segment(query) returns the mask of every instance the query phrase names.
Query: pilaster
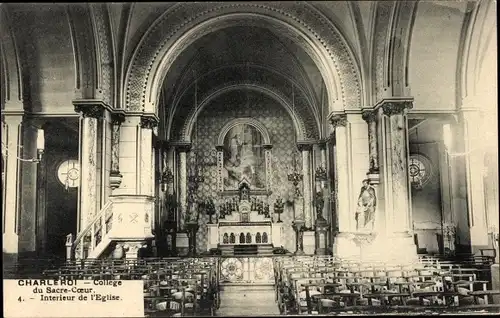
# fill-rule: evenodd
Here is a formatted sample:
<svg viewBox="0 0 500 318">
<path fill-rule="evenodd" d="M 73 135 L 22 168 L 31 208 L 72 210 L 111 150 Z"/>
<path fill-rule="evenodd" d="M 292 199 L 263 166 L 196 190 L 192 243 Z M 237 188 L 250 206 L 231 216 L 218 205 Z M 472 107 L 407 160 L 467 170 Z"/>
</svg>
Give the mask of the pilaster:
<svg viewBox="0 0 500 318">
<path fill-rule="evenodd" d="M 303 167 L 302 171 L 303 177 L 303 183 L 304 213 L 305 228 L 310 228 L 313 226 L 312 221 L 312 203 L 311 170 L 311 164 L 310 159 L 312 147 L 312 144 L 299 143 L 297 146 L 302 155 L 302 161 Z"/>
<path fill-rule="evenodd" d="M 338 227 L 338 232 L 350 232 L 352 220 L 354 213 L 351 208 L 351 200 L 350 181 L 349 170 L 350 172 L 349 156 L 350 150 L 348 142 L 348 129 L 347 114 L 335 114 L 330 119 L 335 140 L 335 179 L 335 189 L 333 189 L 335 194 L 335 210 L 337 215 Z"/>
<path fill-rule="evenodd" d="M 386 180 L 390 196 L 391 206 L 386 213 L 386 225 L 389 232 L 396 233 L 409 233 L 411 230 L 411 201 L 408 174 L 408 139 L 407 110 L 413 107 L 413 99 L 401 99 L 384 101 L 379 105 L 381 113 L 384 117 L 385 135 L 387 150 L 388 160 L 386 164 Z"/>
<path fill-rule="evenodd" d="M 121 113 L 112 113 L 111 116 L 111 122 L 112 126 L 111 135 L 111 160 L 110 181 L 110 185 L 113 190 L 119 187 L 122 181 L 123 176 L 120 172 L 119 158 L 120 150 L 120 129 L 121 125 L 125 120 L 125 115 Z"/>
<path fill-rule="evenodd" d="M 463 130 L 464 143 L 465 165 L 467 196 L 467 208 L 469 217 L 472 252 L 474 253 L 480 248 L 488 246 L 488 231 L 485 202 L 484 173 L 484 160 L 485 152 L 483 146 L 484 131 L 483 130 L 483 120 L 481 114 L 477 108 L 464 108 L 459 113 L 459 121 Z"/>
<path fill-rule="evenodd" d="M 184 224 L 185 218 L 184 216 L 187 210 L 187 153 L 191 148 L 190 143 L 185 145 L 179 146 L 176 147 L 179 154 L 179 194 L 178 223 L 179 229 L 184 228 Z"/>
<path fill-rule="evenodd" d="M 91 221 L 97 212 L 98 196 L 97 156 L 98 146 L 97 137 L 98 139 L 98 120 L 103 116 L 105 107 L 101 104 L 90 101 L 74 101 L 75 111 L 81 114 L 80 131 L 80 136 L 81 140 L 80 147 L 80 165 L 81 181 L 79 189 L 80 193 L 79 199 L 80 203 L 79 220 L 79 231 L 85 228 L 87 224 Z"/>
<path fill-rule="evenodd" d="M 154 171 L 153 148 L 153 130 L 158 124 L 158 119 L 154 116 L 141 116 L 140 123 L 140 144 L 139 148 L 140 150 L 138 158 L 139 162 L 139 171 L 140 176 L 139 189 L 138 193 L 142 195 L 153 196 L 154 194 L 154 186 L 153 179 Z"/>
<path fill-rule="evenodd" d="M 10 254 L 18 254 L 18 227 L 20 208 L 19 204 L 20 188 L 20 163 L 18 159 L 20 157 L 21 135 L 21 127 L 23 120 L 22 115 L 10 115 L 4 117 L 2 121 L 2 140 L 5 140 L 6 146 L 2 145 L 2 151 L 5 167 L 5 200 L 3 204 L 3 252 Z"/>
</svg>

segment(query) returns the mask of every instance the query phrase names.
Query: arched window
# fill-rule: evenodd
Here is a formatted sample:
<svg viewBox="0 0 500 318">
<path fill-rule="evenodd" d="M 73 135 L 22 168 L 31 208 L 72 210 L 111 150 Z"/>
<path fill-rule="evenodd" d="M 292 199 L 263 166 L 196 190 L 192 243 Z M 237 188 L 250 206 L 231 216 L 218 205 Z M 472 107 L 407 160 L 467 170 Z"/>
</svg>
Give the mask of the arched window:
<svg viewBox="0 0 500 318">
<path fill-rule="evenodd" d="M 228 244 L 229 242 L 228 234 L 226 233 L 224 233 L 223 238 L 223 244 Z"/>
<path fill-rule="evenodd" d="M 230 244 L 234 244 L 235 242 L 235 235 L 236 234 L 232 233 L 230 235 Z"/>
<path fill-rule="evenodd" d="M 266 232 L 263 232 L 262 237 L 262 243 L 268 243 L 268 236 Z"/>
<path fill-rule="evenodd" d="M 257 232 L 256 235 L 256 243 L 262 243 L 261 239 L 261 235 L 260 232 Z"/>
<path fill-rule="evenodd" d="M 245 237 L 244 233 L 240 233 L 239 242 L 240 244 L 244 244 L 245 242 Z"/>
<path fill-rule="evenodd" d="M 246 235 L 246 243 L 248 244 L 252 243 L 252 240 L 251 235 L 252 234 L 248 233 Z"/>
</svg>

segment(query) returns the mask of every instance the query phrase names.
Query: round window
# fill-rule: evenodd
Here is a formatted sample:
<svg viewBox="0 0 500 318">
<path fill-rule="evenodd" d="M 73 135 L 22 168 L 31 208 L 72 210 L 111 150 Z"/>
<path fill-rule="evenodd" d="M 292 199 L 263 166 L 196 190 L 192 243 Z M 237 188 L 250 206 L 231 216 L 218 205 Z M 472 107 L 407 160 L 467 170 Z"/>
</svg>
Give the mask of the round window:
<svg viewBox="0 0 500 318">
<path fill-rule="evenodd" d="M 431 161 L 424 156 L 417 154 L 411 154 L 409 160 L 409 165 L 408 170 L 410 181 L 412 186 L 417 189 L 421 189 L 425 184 L 427 184 L 432 176 L 433 171 Z"/>
<path fill-rule="evenodd" d="M 65 161 L 60 164 L 57 170 L 57 174 L 60 182 L 67 188 L 77 187 L 79 186 L 80 172 L 79 161 L 75 159 L 71 159 Z"/>
</svg>

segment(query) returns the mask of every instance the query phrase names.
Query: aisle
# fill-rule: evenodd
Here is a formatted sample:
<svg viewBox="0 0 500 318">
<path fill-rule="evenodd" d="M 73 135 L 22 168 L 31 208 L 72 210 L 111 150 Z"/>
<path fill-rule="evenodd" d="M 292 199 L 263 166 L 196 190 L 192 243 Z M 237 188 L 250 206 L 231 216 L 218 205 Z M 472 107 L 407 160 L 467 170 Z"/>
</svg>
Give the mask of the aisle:
<svg viewBox="0 0 500 318">
<path fill-rule="evenodd" d="M 275 295 L 274 286 L 261 286 L 246 285 L 242 286 L 224 286 L 221 292 L 221 302 L 220 307 L 217 311 L 217 316 L 256 316 L 279 315 L 279 311 L 275 299 Z"/>
</svg>

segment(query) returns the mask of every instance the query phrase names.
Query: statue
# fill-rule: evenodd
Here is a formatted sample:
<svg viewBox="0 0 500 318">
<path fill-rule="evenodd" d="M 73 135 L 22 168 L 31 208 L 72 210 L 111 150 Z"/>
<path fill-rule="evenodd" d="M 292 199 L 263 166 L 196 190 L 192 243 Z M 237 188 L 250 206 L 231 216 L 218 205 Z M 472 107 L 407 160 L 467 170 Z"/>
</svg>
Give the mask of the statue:
<svg viewBox="0 0 500 318">
<path fill-rule="evenodd" d="M 198 209 L 198 205 L 195 199 L 194 194 L 190 194 L 188 198 L 188 202 L 185 220 L 187 221 L 185 222 L 192 222 L 197 223 L 198 221 L 199 212 Z"/>
<path fill-rule="evenodd" d="M 370 184 L 368 179 L 365 179 L 358 198 L 356 213 L 355 220 L 356 218 L 356 229 L 359 230 L 364 229 L 373 230 L 374 221 L 376 204 L 376 197 L 375 190 Z"/>
<path fill-rule="evenodd" d="M 209 216 L 209 220 L 208 224 L 212 224 L 212 216 L 216 214 L 215 203 L 214 205 L 213 199 L 207 199 L 204 205 L 205 207 L 205 213 Z"/>
<path fill-rule="evenodd" d="M 323 212 L 324 202 L 323 195 L 321 191 L 319 191 L 316 193 L 315 204 L 317 216 L 317 220 L 324 220 L 323 216 Z"/>
</svg>

